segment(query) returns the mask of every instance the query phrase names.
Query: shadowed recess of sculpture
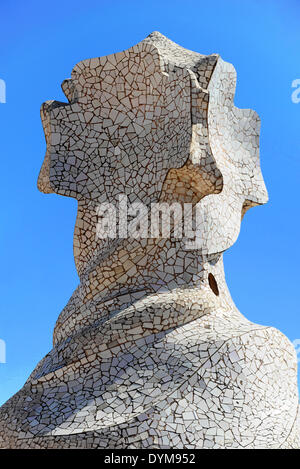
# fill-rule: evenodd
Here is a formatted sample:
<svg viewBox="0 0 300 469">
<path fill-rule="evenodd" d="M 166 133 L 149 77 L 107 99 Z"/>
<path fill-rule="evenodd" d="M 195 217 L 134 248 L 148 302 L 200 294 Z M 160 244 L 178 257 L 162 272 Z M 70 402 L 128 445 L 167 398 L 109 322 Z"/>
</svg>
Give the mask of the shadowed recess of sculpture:
<svg viewBox="0 0 300 469">
<path fill-rule="evenodd" d="M 251 323 L 237 309 L 226 286 L 222 255 L 237 240 L 243 215 L 251 207 L 266 203 L 268 198 L 260 168 L 259 153 L 260 119 L 253 110 L 234 107 L 236 76 L 235 68 L 215 54 L 206 56 L 183 48 L 155 31 L 144 40 L 127 50 L 103 57 L 84 60 L 75 66 L 70 77 L 61 84 L 68 102 L 48 101 L 42 105 L 41 116 L 45 133 L 47 149 L 38 180 L 38 189 L 45 193 L 55 193 L 77 199 L 78 209 L 74 234 L 74 256 L 80 283 L 56 321 L 53 337 L 53 348 L 36 367 L 21 390 L 0 408 L 0 448 L 299 448 L 299 407 L 297 385 L 297 362 L 294 348 L 285 336 L 276 329 Z M 106 204 L 117 205 L 122 195 L 132 207 L 142 207 L 139 219 L 140 226 L 148 220 L 147 210 L 157 203 L 167 207 L 175 203 L 183 210 L 187 205 L 200 222 L 178 235 L 178 213 L 173 216 L 169 236 L 133 237 L 133 225 L 129 223 L 126 236 L 122 235 L 123 225 L 122 214 L 117 219 L 114 239 L 99 235 L 99 206 Z"/>
</svg>

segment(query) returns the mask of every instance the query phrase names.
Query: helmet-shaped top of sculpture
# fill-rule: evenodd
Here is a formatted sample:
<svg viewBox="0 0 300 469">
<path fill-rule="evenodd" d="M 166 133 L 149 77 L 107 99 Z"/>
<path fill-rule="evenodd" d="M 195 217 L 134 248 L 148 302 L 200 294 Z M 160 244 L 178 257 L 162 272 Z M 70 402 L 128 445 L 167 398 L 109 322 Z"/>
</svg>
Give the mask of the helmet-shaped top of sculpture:
<svg viewBox="0 0 300 469">
<path fill-rule="evenodd" d="M 64 81 L 61 85 L 69 103 L 49 101 L 42 106 L 41 113 L 47 141 L 47 153 L 39 176 L 38 188 L 45 193 L 54 192 L 86 202 L 98 203 L 115 200 L 118 194 L 126 194 L 131 202 L 137 199 L 146 204 L 158 201 L 169 170 L 187 165 L 191 181 L 199 190 L 199 199 L 204 220 L 203 233 L 207 253 L 220 252 L 232 245 L 239 233 L 241 213 L 251 206 L 267 202 L 267 194 L 260 169 L 259 158 L 259 135 L 260 119 L 254 111 L 237 109 L 233 102 L 236 80 L 235 68 L 215 54 L 205 56 L 182 48 L 159 33 L 155 32 L 128 50 L 103 57 L 85 60 L 77 64 L 72 71 L 72 78 Z"/>
</svg>

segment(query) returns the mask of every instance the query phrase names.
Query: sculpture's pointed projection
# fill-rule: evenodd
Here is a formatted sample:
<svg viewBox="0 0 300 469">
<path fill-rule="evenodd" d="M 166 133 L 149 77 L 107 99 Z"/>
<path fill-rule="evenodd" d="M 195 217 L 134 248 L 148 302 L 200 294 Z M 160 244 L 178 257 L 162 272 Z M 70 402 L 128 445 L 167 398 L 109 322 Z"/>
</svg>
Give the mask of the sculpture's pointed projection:
<svg viewBox="0 0 300 469">
<path fill-rule="evenodd" d="M 0 448 L 294 448 L 299 446 L 297 377 L 295 351 L 288 339 L 275 329 L 254 324 L 241 315 L 233 303 L 225 282 L 222 255 L 237 239 L 242 217 L 249 208 L 266 202 L 268 197 L 260 169 L 259 154 L 259 118 L 253 110 L 238 109 L 234 104 L 236 73 L 232 65 L 225 62 L 216 54 L 206 56 L 183 48 L 156 32 L 124 52 L 82 61 L 75 66 L 70 78 L 61 83 L 67 102 L 47 101 L 41 110 L 47 148 L 38 181 L 39 190 L 46 193 L 53 192 L 78 199 L 78 210 L 74 234 L 74 254 L 80 284 L 59 316 L 54 331 L 53 348 L 32 373 L 22 389 L 0 409 Z"/>
</svg>

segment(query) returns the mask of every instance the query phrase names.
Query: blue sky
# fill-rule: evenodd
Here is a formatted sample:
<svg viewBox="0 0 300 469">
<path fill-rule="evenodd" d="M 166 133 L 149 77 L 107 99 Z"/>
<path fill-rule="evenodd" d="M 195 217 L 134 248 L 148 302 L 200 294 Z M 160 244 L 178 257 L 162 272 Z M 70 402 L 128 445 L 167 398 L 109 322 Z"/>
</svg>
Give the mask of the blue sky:
<svg viewBox="0 0 300 469">
<path fill-rule="evenodd" d="M 299 228 L 299 196 L 300 104 L 291 102 L 292 81 L 300 78 L 300 2 L 296 0 L 214 0 L 210 2 L 198 0 L 131 0 L 39 1 L 1 0 L 0 37 L 1 41 L 0 78 L 6 81 L 8 102 L 0 105 L 1 205 L 0 232 L 1 267 L 0 274 L 0 339 L 5 340 L 7 348 L 7 364 L 0 364 L 0 405 L 20 388 L 38 361 L 51 349 L 52 331 L 57 317 L 77 285 L 78 279 L 73 260 L 72 243 L 77 203 L 72 199 L 39 193 L 36 186 L 37 177 L 45 152 L 45 143 L 39 113 L 41 103 L 49 99 L 65 100 L 60 87 L 62 81 L 69 77 L 73 66 L 82 59 L 105 55 L 128 48 L 156 29 L 184 47 L 206 54 L 219 53 L 223 59 L 234 64 L 238 75 L 235 103 L 238 107 L 256 109 L 262 120 L 261 143 L 261 164 L 270 198 L 269 204 L 251 210 L 246 214 L 238 241 L 225 255 L 226 276 L 234 300 L 243 314 L 252 321 L 277 327 L 292 340 L 300 339 L 298 250 Z"/>
</svg>

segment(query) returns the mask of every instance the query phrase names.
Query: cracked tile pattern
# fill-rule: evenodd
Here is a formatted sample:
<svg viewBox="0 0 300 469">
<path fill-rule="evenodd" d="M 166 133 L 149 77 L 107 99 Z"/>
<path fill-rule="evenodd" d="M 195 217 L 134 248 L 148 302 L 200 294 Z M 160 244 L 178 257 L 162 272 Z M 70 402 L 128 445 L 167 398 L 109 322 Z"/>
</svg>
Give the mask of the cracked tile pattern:
<svg viewBox="0 0 300 469">
<path fill-rule="evenodd" d="M 234 105 L 236 74 L 234 67 L 215 54 L 207 56 L 182 48 L 157 31 L 128 50 L 107 56 L 85 60 L 75 66 L 70 77 L 61 84 L 68 102 L 47 101 L 40 110 L 48 147 L 37 184 L 43 193 L 54 193 L 78 199 L 78 210 L 74 234 L 74 256 L 80 283 L 58 318 L 54 329 L 52 350 L 41 360 L 20 391 L 0 407 L 0 448 L 300 448 L 296 353 L 288 339 L 276 329 L 251 323 L 236 308 L 226 285 L 222 255 L 237 239 L 242 218 L 248 209 L 267 202 L 268 198 L 260 168 L 259 155 L 259 118 L 254 111 L 238 109 Z M 199 214 L 201 222 L 197 228 L 197 243 L 185 231 L 182 238 L 174 234 L 179 221 L 174 214 L 171 236 L 135 238 L 130 224 L 126 236 L 120 234 L 121 220 L 117 220 L 118 236 L 114 239 L 100 239 L 97 233 L 99 204 L 118 201 L 120 194 L 125 195 L 130 203 L 142 203 L 148 208 L 154 203 L 190 205 L 193 214 Z"/>
</svg>

